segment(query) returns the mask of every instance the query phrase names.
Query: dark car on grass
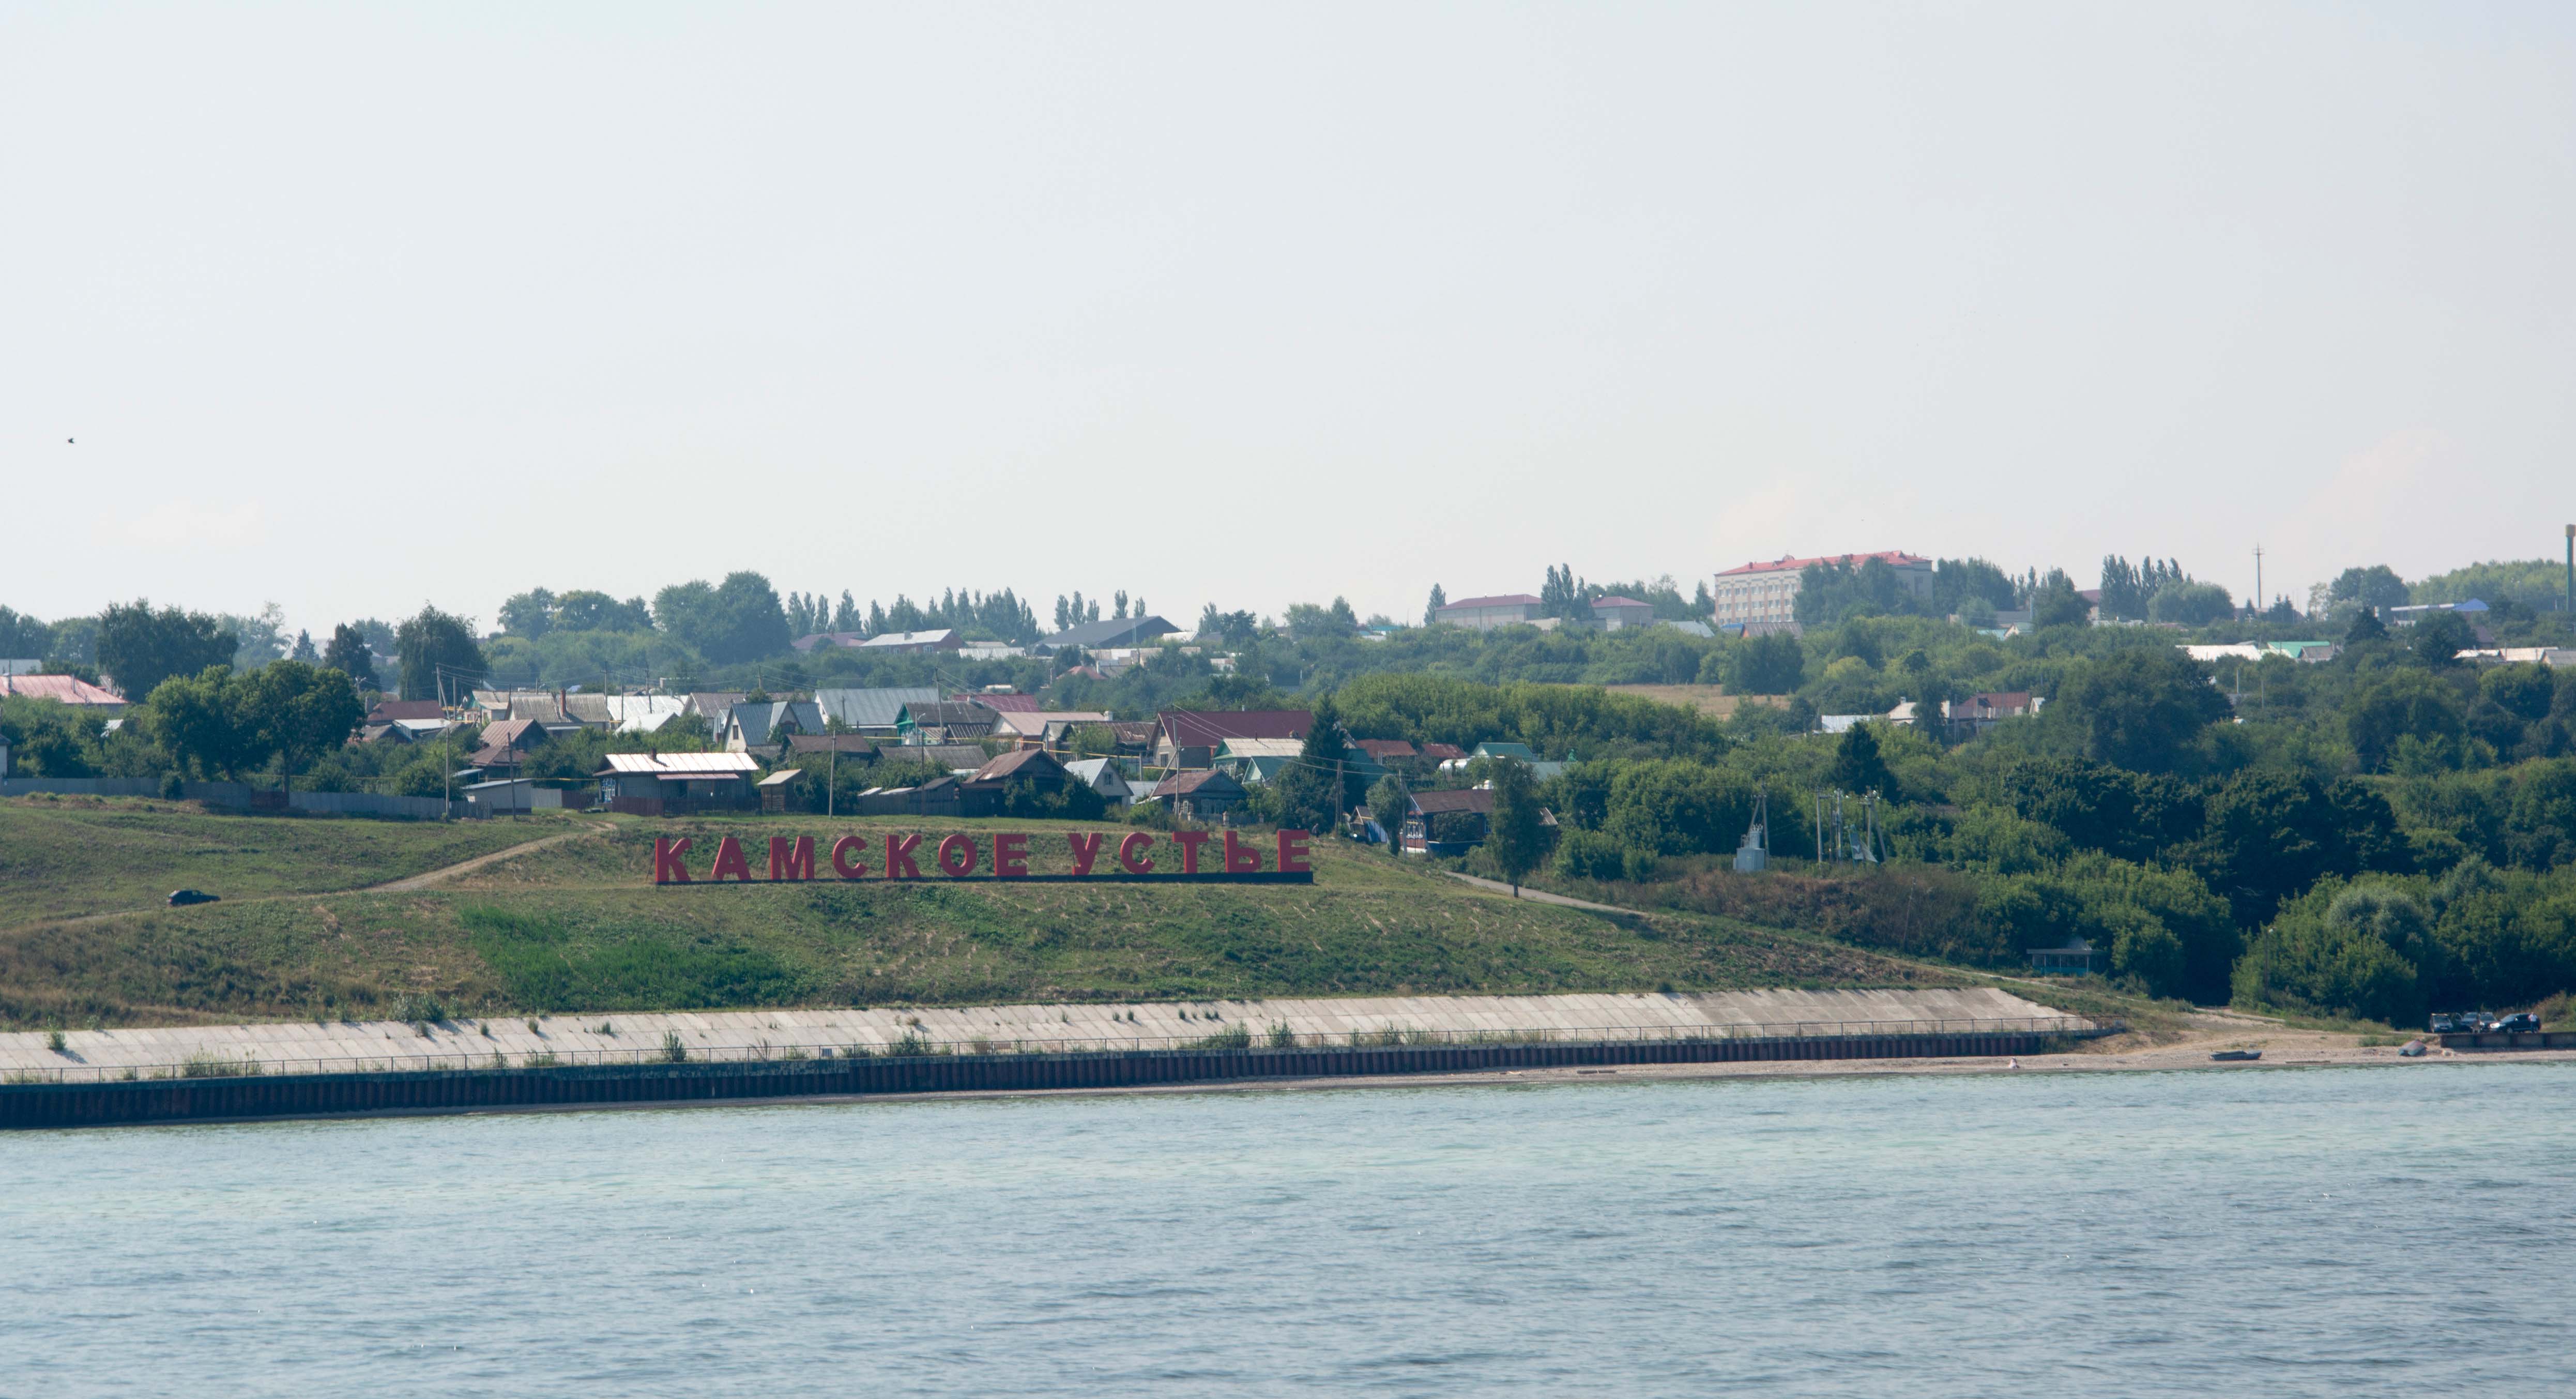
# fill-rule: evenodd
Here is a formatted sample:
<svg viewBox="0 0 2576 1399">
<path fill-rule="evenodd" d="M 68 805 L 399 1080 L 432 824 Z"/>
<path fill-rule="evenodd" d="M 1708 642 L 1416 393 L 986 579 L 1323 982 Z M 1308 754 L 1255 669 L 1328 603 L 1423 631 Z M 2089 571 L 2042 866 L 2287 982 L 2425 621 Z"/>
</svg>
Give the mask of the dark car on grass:
<svg viewBox="0 0 2576 1399">
<path fill-rule="evenodd" d="M 182 889 L 171 892 L 167 900 L 168 905 L 174 907 L 196 905 L 218 901 L 219 896 L 195 889 Z"/>
<path fill-rule="evenodd" d="M 2537 1014 L 2526 1012 L 2506 1016 L 2496 1021 L 2490 1028 L 2495 1032 L 2510 1033 L 2537 1032 L 2542 1026 Z"/>
</svg>

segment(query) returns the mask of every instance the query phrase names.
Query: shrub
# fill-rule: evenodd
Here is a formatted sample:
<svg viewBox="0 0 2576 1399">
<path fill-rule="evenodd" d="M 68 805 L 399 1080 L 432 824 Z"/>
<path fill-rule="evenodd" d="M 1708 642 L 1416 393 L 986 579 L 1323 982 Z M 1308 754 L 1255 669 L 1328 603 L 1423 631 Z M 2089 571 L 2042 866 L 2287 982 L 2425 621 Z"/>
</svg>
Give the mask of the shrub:
<svg viewBox="0 0 2576 1399">
<path fill-rule="evenodd" d="M 1597 831 L 1566 830 L 1560 837 L 1553 861 L 1553 872 L 1560 878 L 1606 881 L 1620 878 L 1624 869 L 1621 849 L 1615 840 Z"/>
</svg>

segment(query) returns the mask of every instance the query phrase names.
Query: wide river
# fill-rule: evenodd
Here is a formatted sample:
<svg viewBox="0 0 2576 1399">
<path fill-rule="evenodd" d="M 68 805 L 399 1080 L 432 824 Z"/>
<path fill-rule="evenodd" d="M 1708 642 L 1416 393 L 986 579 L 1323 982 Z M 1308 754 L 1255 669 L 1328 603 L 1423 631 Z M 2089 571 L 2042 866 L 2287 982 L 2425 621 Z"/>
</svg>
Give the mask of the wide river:
<svg viewBox="0 0 2576 1399">
<path fill-rule="evenodd" d="M 2386 1069 L 1687 1081 L 649 1110 L 0 1135 L 0 1395 L 1137 1395 L 1141 1394 L 2144 1395 L 2568 1394 L 2576 1380 L 2576 1066 L 2425 1065 Z"/>
</svg>

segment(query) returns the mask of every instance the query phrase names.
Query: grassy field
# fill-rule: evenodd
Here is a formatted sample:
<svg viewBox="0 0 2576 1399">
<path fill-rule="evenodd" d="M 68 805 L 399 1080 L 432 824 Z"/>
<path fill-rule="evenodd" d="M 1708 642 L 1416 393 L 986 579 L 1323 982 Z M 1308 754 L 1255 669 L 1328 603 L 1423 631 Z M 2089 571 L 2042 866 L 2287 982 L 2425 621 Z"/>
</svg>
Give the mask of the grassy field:
<svg viewBox="0 0 2576 1399">
<path fill-rule="evenodd" d="M 415 893 L 347 893 L 435 864 L 424 845 L 400 869 L 320 856 L 316 831 L 431 841 L 436 831 L 385 824 L 274 821 L 308 831 L 231 833 L 229 850 L 278 849 L 275 859 L 204 853 L 263 896 L 86 921 L 0 928 L 0 1023 L 14 1027 L 160 1024 L 415 1012 L 433 1002 L 447 1013 L 573 1012 L 807 1004 L 866 1005 L 1240 996 L 1962 984 L 1972 978 L 1811 937 L 1688 914 L 1608 916 L 1486 893 L 1371 851 L 1317 841 L 1314 886 L 833 882 L 659 889 L 650 884 L 652 837 L 689 835 L 691 869 L 702 878 L 721 834 L 740 834 L 762 873 L 770 835 L 832 836 L 918 829 L 898 820 L 768 819 L 609 822 L 603 833 L 509 859 Z M 57 833 L 25 866 L 62 909 L 88 912 L 117 902 L 78 874 L 91 863 Z M 135 808 L 119 828 L 130 842 L 209 845 L 202 821 L 259 827 L 260 821 Z M 1067 867 L 1063 830 L 1124 831 L 1033 822 L 963 822 L 937 829 L 1030 831 L 1033 871 Z M 461 860 L 565 827 L 507 823 L 450 852 Z"/>
<path fill-rule="evenodd" d="M 0 799 L 0 931 L 61 918 L 158 907 L 175 888 L 200 888 L 229 900 L 363 888 L 454 864 L 564 830 L 563 818 L 531 818 L 484 822 L 400 822 L 341 817 L 220 814 L 190 803 L 41 796 Z"/>
</svg>

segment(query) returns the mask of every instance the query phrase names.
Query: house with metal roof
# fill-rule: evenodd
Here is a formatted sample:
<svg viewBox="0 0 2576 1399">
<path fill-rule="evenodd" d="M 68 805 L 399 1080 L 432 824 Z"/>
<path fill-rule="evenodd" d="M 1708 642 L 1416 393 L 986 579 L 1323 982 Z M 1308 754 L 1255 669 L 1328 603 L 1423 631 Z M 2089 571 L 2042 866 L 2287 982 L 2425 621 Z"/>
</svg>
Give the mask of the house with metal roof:
<svg viewBox="0 0 2576 1399">
<path fill-rule="evenodd" d="M 1177 633 L 1178 629 L 1159 615 L 1141 615 L 1082 623 L 1041 639 L 1030 648 L 1037 655 L 1050 655 L 1069 648 L 1087 650 L 1129 648 L 1153 646 L 1160 637 Z"/>
<path fill-rule="evenodd" d="M 844 729 L 863 734 L 894 736 L 903 707 L 907 704 L 937 702 L 942 696 L 935 687 L 912 687 L 850 688 L 821 689 L 814 692 L 814 699 L 829 720 Z"/>
<path fill-rule="evenodd" d="M 951 701 L 906 704 L 898 714 L 895 731 L 899 741 L 906 745 L 943 744 L 982 739 L 993 734 L 1000 715 L 996 711 L 974 703 Z"/>
<path fill-rule="evenodd" d="M 600 782 L 600 805 L 624 814 L 650 816 L 710 810 L 747 809 L 756 799 L 750 780 L 761 765 L 745 752 L 712 753 L 606 754 L 605 766 L 592 775 Z"/>
<path fill-rule="evenodd" d="M 1126 774 L 1113 758 L 1087 758 L 1066 762 L 1062 765 L 1068 774 L 1089 786 L 1113 805 L 1128 805 L 1140 799 L 1137 789 L 1128 782 Z"/>
<path fill-rule="evenodd" d="M 856 649 L 881 654 L 960 650 L 963 643 L 959 633 L 954 627 L 906 632 L 887 632 L 869 638 Z"/>
<path fill-rule="evenodd" d="M 1310 710 L 1251 711 L 1172 711 L 1161 711 L 1157 717 L 1158 733 L 1154 753 L 1156 765 L 1168 768 L 1212 768 L 1218 748 L 1228 739 L 1274 738 L 1302 740 L 1312 728 L 1313 716 Z"/>
<path fill-rule="evenodd" d="M 1412 792 L 1408 812 L 1399 824 L 1396 843 L 1404 853 L 1447 857 L 1462 855 L 1482 842 L 1489 827 L 1494 795 L 1489 787 Z"/>
<path fill-rule="evenodd" d="M 742 753 L 755 750 L 783 748 L 787 739 L 794 734 L 823 732 L 827 726 L 819 706 L 814 701 L 772 701 L 764 703 L 746 702 L 736 704 L 729 710 L 720 739 L 728 752 Z"/>
<path fill-rule="evenodd" d="M 1168 806 L 1177 817 L 1198 822 L 1220 821 L 1241 805 L 1248 794 L 1241 783 L 1230 774 L 1210 767 L 1171 773 L 1155 786 L 1150 798 Z"/>
<path fill-rule="evenodd" d="M 1654 619 L 1653 608 L 1648 603 L 1620 596 L 1608 596 L 1593 600 L 1590 607 L 1594 622 L 1608 631 L 1651 625 Z"/>
<path fill-rule="evenodd" d="M 1229 738 L 1220 743 L 1213 762 L 1217 769 L 1229 772 L 1246 785 L 1266 782 L 1301 756 L 1304 744 L 1302 739 Z"/>
<path fill-rule="evenodd" d="M 1458 599 L 1435 610 L 1434 619 L 1437 623 L 1483 630 L 1502 626 L 1535 624 L 1541 617 L 1542 600 L 1535 595 L 1511 594 Z"/>
<path fill-rule="evenodd" d="M 49 675 L 0 675 L 0 697 L 21 697 L 50 700 L 72 706 L 92 715 L 120 713 L 128 702 L 123 696 L 75 676 Z"/>
</svg>

